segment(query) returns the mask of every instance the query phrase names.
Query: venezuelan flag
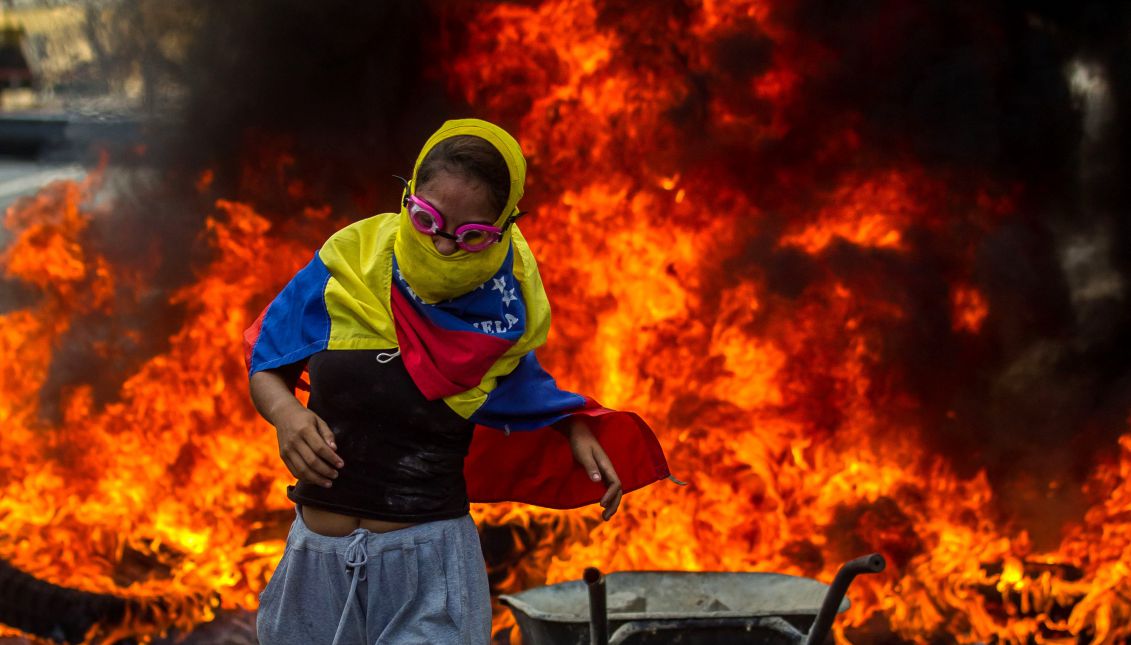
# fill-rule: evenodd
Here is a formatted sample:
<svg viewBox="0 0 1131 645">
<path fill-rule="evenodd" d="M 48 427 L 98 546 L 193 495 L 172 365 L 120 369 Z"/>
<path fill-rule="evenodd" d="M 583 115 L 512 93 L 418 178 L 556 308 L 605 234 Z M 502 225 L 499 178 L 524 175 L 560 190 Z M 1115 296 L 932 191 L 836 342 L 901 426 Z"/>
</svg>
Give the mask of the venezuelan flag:
<svg viewBox="0 0 1131 645">
<path fill-rule="evenodd" d="M 592 482 L 574 461 L 567 437 L 553 427 L 572 417 L 582 417 L 609 456 L 627 493 L 669 476 L 664 455 L 651 429 L 636 414 L 606 409 L 590 398 L 560 389 L 538 361 L 533 349 L 544 342 L 549 324 L 549 310 L 533 258 L 516 226 L 514 241 L 497 273 L 477 288 L 453 299 L 429 303 L 415 293 L 402 274 L 393 251 L 398 215 L 388 213 L 361 221 L 334 234 L 307 266 L 297 273 L 245 334 L 245 356 L 250 374 L 305 361 L 310 355 L 325 350 L 375 349 L 399 352 L 412 380 L 428 400 L 443 399 L 455 412 L 477 424 L 464 470 L 472 502 L 519 501 L 554 508 L 572 508 L 597 502 L 604 493 L 604 484 Z"/>
</svg>

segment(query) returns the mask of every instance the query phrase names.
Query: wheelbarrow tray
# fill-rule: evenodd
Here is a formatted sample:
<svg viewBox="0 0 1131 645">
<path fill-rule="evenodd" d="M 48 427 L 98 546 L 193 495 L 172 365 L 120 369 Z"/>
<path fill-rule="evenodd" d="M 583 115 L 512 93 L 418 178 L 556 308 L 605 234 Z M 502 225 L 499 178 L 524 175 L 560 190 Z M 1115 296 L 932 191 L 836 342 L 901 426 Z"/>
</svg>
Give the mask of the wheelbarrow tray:
<svg viewBox="0 0 1131 645">
<path fill-rule="evenodd" d="M 808 578 L 772 573 L 734 572 L 630 571 L 605 575 L 609 632 L 615 632 L 619 626 L 631 621 L 655 621 L 680 623 L 653 642 L 704 643 L 781 643 L 780 630 L 760 628 L 761 619 L 780 618 L 800 632 L 808 630 L 819 611 L 829 586 Z M 590 619 L 588 589 L 584 581 L 569 581 L 500 597 L 500 601 L 511 609 L 516 618 L 525 645 L 572 645 L 589 642 Z M 850 603 L 844 597 L 837 612 L 846 611 Z M 652 642 L 642 636 L 638 642 Z"/>
</svg>

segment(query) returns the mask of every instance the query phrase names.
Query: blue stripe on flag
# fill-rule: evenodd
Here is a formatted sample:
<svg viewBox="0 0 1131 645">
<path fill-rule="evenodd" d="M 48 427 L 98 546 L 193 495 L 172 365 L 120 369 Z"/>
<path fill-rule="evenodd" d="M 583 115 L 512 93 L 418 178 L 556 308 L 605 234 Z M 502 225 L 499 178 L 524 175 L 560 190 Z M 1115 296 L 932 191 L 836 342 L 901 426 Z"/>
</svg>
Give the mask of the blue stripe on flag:
<svg viewBox="0 0 1131 645">
<path fill-rule="evenodd" d="M 559 389 L 554 379 L 541 367 L 532 350 L 522 358 L 513 372 L 499 379 L 496 388 L 490 392 L 484 404 L 469 419 L 480 425 L 511 431 L 528 431 L 548 426 L 562 419 L 585 404 L 585 399 L 580 395 Z"/>
<path fill-rule="evenodd" d="M 327 348 L 331 323 L 324 296 L 330 272 L 316 253 L 311 262 L 296 274 L 270 305 L 265 315 L 252 355 L 249 374 L 290 364 Z"/>
</svg>

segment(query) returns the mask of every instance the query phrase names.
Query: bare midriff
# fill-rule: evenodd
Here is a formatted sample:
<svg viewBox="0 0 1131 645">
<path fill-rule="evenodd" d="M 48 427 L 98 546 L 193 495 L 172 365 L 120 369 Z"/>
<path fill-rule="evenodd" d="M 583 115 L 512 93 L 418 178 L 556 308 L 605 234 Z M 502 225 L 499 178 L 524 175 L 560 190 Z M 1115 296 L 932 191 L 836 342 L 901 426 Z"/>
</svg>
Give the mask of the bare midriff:
<svg viewBox="0 0 1131 645">
<path fill-rule="evenodd" d="M 338 513 L 307 505 L 303 505 L 301 510 L 303 521 L 310 530 L 321 535 L 339 537 L 348 535 L 358 528 L 362 528 L 377 533 L 384 533 L 413 526 L 417 523 L 396 522 L 363 518 Z"/>
</svg>

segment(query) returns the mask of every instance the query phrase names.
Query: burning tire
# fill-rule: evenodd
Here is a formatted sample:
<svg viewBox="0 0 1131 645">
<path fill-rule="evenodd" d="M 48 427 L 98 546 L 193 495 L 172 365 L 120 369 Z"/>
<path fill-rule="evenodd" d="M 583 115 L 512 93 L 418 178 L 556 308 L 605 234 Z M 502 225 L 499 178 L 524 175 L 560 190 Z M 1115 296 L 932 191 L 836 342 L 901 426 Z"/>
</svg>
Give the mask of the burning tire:
<svg viewBox="0 0 1131 645">
<path fill-rule="evenodd" d="M 110 595 L 90 593 L 63 587 L 44 581 L 16 568 L 6 561 L 0 559 L 0 623 L 43 638 L 49 638 L 57 642 L 80 643 L 94 624 L 115 624 L 121 622 L 125 615 L 128 604 L 127 600 Z"/>
</svg>

